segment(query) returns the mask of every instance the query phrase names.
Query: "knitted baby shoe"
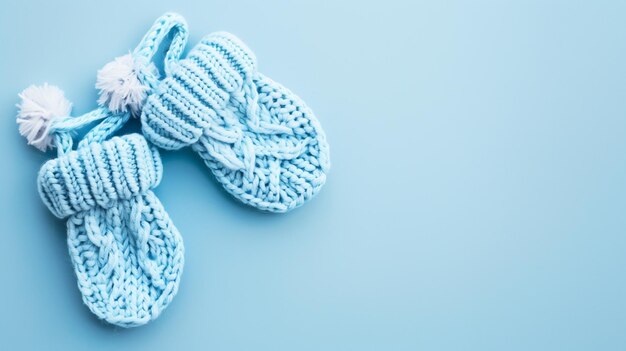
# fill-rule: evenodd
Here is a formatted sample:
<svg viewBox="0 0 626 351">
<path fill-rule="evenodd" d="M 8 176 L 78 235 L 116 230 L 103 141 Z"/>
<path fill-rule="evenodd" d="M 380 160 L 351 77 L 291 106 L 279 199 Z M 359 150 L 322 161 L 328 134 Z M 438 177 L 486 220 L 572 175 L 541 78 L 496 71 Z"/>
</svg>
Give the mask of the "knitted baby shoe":
<svg viewBox="0 0 626 351">
<path fill-rule="evenodd" d="M 158 83 L 149 95 L 141 114 L 143 134 L 154 144 L 165 149 L 177 149 L 190 145 L 200 155 L 216 177 L 231 194 L 245 203 L 267 211 L 285 212 L 303 204 L 317 193 L 325 182 L 329 166 L 329 149 L 323 130 L 312 112 L 300 98 L 284 87 L 258 72 L 255 57 L 248 47 L 231 34 L 221 32 L 208 35 L 191 50 L 187 58 L 172 63 L 166 72 L 166 77 Z"/>
<path fill-rule="evenodd" d="M 67 239 L 70 255 L 84 302 L 94 314 L 110 323 L 124 327 L 138 326 L 157 318 L 173 299 L 177 291 L 183 268 L 183 245 L 182 238 L 158 199 L 151 190 L 161 182 L 162 166 L 158 152 L 154 147 L 150 147 L 143 136 L 136 134 L 107 138 L 128 120 L 130 112 L 115 114 L 103 107 L 79 117 L 69 117 L 71 105 L 58 88 L 45 85 L 29 87 L 20 94 L 22 99 L 17 121 L 20 125 L 20 132 L 35 146 L 43 150 L 56 144 L 58 157 L 45 163 L 39 172 L 38 185 L 42 200 L 55 216 L 67 219 Z M 86 134 L 76 149 L 72 150 L 72 132 L 97 120 L 103 121 Z"/>
</svg>

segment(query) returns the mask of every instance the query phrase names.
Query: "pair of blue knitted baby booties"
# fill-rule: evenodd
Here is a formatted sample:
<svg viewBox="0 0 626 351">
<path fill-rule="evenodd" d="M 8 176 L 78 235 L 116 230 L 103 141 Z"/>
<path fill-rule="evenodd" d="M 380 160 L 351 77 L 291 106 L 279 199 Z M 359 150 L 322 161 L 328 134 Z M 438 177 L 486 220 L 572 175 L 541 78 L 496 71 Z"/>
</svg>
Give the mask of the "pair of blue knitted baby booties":
<svg viewBox="0 0 626 351">
<path fill-rule="evenodd" d="M 284 87 L 258 72 L 254 53 L 234 36 L 224 32 L 207 35 L 182 59 L 188 36 L 187 24 L 179 14 L 168 13 L 160 17 L 132 53 L 117 58 L 99 71 L 96 87 L 100 90 L 99 108 L 79 117 L 70 117 L 71 106 L 60 89 L 50 85 L 32 86 L 22 92 L 17 120 L 20 132 L 33 145 L 43 151 L 56 146 L 58 157 L 43 164 L 38 177 L 38 188 L 43 201 L 55 216 L 67 219 L 68 246 L 83 300 L 93 313 L 107 322 L 124 327 L 140 326 L 156 318 L 172 300 L 177 291 L 184 264 L 184 250 L 181 236 L 152 190 L 160 183 L 162 164 L 156 147 L 171 150 L 189 146 L 198 153 L 224 188 L 238 199 L 261 210 L 285 212 L 301 205 L 315 195 L 324 184 L 329 166 L 329 149 L 319 122 L 301 99 Z M 111 136 L 133 116 L 141 117 L 142 134 Z M 155 67 L 153 59 L 159 47 L 169 35 L 171 39 L 164 56 L 163 74 Z M 78 129 L 94 125 L 79 141 L 77 147 L 73 147 Z"/>
</svg>

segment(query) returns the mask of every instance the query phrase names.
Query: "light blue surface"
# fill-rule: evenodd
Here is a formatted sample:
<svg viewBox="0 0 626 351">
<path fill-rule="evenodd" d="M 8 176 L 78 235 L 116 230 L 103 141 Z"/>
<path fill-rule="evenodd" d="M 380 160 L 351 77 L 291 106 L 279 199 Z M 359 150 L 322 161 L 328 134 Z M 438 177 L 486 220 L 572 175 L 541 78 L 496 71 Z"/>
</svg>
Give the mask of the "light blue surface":
<svg viewBox="0 0 626 351">
<path fill-rule="evenodd" d="M 0 63 L 0 156 L 4 169 L 0 176 L 0 211 L 2 215 L 0 349 L 121 350 L 125 349 L 286 350 L 590 350 L 621 350 L 626 348 L 626 46 L 625 4 L 615 1 L 584 4 L 567 1 L 467 2 L 312 2 L 298 4 L 254 2 L 237 5 L 224 2 L 169 5 L 157 1 L 89 3 L 21 1 L 5 5 L 0 13 L 2 56 Z M 260 70 L 296 92 L 313 108 L 328 136 L 333 164 L 326 186 L 314 200 L 291 213 L 271 216 L 239 204 L 216 183 L 198 156 L 189 150 L 163 153 L 164 181 L 155 191 L 185 238 L 186 264 L 178 296 L 157 321 L 132 331 L 113 328 L 97 320 L 82 303 L 67 251 L 65 224 L 51 215 L 38 197 L 35 182 L 39 166 L 49 157 L 26 145 L 14 122 L 16 94 L 31 83 L 50 82 L 63 88 L 78 114 L 96 107 L 95 73 L 103 64 L 133 48 L 155 18 L 169 9 L 182 13 L 189 21 L 192 43 L 214 30 L 228 30 L 243 39 L 257 54 Z"/>
</svg>

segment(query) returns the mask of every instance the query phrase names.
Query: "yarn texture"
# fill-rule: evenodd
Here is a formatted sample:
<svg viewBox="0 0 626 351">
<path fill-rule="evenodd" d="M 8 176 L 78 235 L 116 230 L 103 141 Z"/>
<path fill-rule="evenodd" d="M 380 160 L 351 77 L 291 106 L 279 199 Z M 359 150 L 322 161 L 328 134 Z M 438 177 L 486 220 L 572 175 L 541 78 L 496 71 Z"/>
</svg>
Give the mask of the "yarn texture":
<svg viewBox="0 0 626 351">
<path fill-rule="evenodd" d="M 207 36 L 191 50 L 187 57 L 170 65 L 167 75 L 149 95 L 141 114 L 142 130 L 147 139 L 159 147 L 172 150 L 190 146 L 196 151 L 226 190 L 243 202 L 263 210 L 285 212 L 301 205 L 318 193 L 325 182 L 330 165 L 328 144 L 321 126 L 313 113 L 301 99 L 286 88 L 258 72 L 256 58 L 249 48 L 233 35 L 225 32 L 218 32 Z"/>
<path fill-rule="evenodd" d="M 30 87 L 22 92 L 17 121 L 22 135 L 33 145 L 42 150 L 52 147 L 57 147 L 58 157 L 46 162 L 39 172 L 38 187 L 42 200 L 54 215 L 67 220 L 67 240 L 71 259 L 84 302 L 95 315 L 109 323 L 123 327 L 140 326 L 158 317 L 169 304 L 177 293 L 184 263 L 184 248 L 181 236 L 152 190 L 159 184 L 162 174 L 162 165 L 158 151 L 139 134 L 110 137 L 128 121 L 132 114 L 138 114 L 150 90 L 158 78 L 151 61 L 156 49 L 149 48 L 140 54 L 119 58 L 99 71 L 97 88 L 101 89 L 100 107 L 81 116 L 69 117 L 71 106 L 60 89 L 47 85 Z M 186 40 L 186 25 L 179 15 L 167 14 L 161 17 L 146 36 L 148 43 L 155 47 L 174 27 L 182 37 L 174 41 L 166 59 L 173 60 L 180 54 L 180 39 Z M 83 137 L 73 149 L 75 131 L 97 122 Z"/>
<path fill-rule="evenodd" d="M 184 251 L 182 238 L 158 199 L 151 190 L 159 184 L 162 174 L 162 165 L 158 151 L 138 133 L 106 139 L 129 119 L 130 113 L 115 115 L 103 107 L 78 117 L 59 116 L 48 129 L 58 148 L 58 157 L 48 161 L 41 167 L 37 182 L 40 195 L 44 203 L 56 217 L 67 219 L 67 241 L 71 259 L 84 302 L 95 315 L 109 323 L 124 327 L 130 327 L 142 325 L 158 317 L 176 295 L 184 263 Z M 89 131 L 73 151 L 72 132 L 97 120 L 103 120 Z"/>
<path fill-rule="evenodd" d="M 204 37 L 190 52 L 186 58 L 180 59 L 188 38 L 187 24 L 179 14 L 167 13 L 159 18 L 131 54 L 119 57 L 99 70 L 97 86 L 100 90 L 100 105 L 114 112 L 130 111 L 134 115 L 141 115 L 143 135 L 152 143 L 162 148 L 172 150 L 190 146 L 196 151 L 226 190 L 245 203 L 261 209 L 276 212 L 286 212 L 301 205 L 317 194 L 325 182 L 330 165 L 328 144 L 322 128 L 311 110 L 297 95 L 258 72 L 256 58 L 250 49 L 231 33 L 219 32 Z M 165 76 L 161 77 L 150 61 L 169 33 L 172 37 L 164 56 L 163 68 Z"/>
<path fill-rule="evenodd" d="M 45 163 L 39 172 L 38 185 L 41 197 L 52 213 L 59 218 L 67 218 L 67 239 L 70 255 L 84 302 L 94 314 L 110 323 L 125 327 L 139 326 L 157 317 L 172 300 L 177 291 L 183 267 L 183 244 L 180 236 L 162 205 L 151 189 L 158 185 L 162 172 L 160 157 L 155 149 L 149 147 L 145 139 L 138 133 L 115 138 L 100 143 L 92 143 Z"/>
<path fill-rule="evenodd" d="M 300 206 L 317 194 L 325 182 L 330 165 L 329 150 L 323 130 L 313 113 L 297 95 L 258 72 L 256 58 L 249 48 L 232 34 L 220 32 L 207 35 L 190 51 L 186 58 L 181 58 L 188 39 L 187 23 L 179 14 L 167 13 L 157 20 L 134 51 L 107 64 L 98 73 L 96 86 L 100 91 L 99 108 L 78 117 L 70 117 L 71 105 L 59 88 L 47 85 L 30 87 L 22 92 L 17 119 L 20 132 L 34 146 L 43 151 L 56 146 L 58 157 L 43 164 L 38 177 L 38 187 L 42 200 L 54 215 L 67 221 L 67 240 L 71 259 L 85 304 L 101 319 L 124 328 L 142 325 L 158 317 L 176 295 L 184 263 L 182 238 L 153 191 L 161 179 L 162 167 L 158 151 L 145 140 L 162 148 L 171 150 L 189 146 L 198 153 L 225 189 L 244 203 L 266 211 L 285 212 Z M 141 115 L 143 136 L 136 134 L 113 136 L 131 117 Z M 160 46 L 169 35 L 171 39 L 164 53 L 162 77 L 152 61 Z M 73 148 L 75 131 L 97 122 Z"/>
</svg>

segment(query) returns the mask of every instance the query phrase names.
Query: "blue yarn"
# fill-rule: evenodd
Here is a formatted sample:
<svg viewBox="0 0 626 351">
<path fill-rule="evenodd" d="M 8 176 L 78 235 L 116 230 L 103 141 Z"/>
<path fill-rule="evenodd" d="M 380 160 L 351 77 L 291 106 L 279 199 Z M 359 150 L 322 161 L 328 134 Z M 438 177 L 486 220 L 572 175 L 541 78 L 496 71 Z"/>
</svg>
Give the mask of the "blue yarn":
<svg viewBox="0 0 626 351">
<path fill-rule="evenodd" d="M 58 116 L 51 117 L 51 111 L 45 112 L 44 105 L 57 106 L 58 102 L 50 103 L 51 96 L 42 97 L 41 92 L 58 92 L 46 85 L 27 96 L 26 91 L 21 94 L 23 101 L 18 123 L 29 123 L 28 128 L 41 128 L 26 136 L 30 143 L 44 135 L 53 135 L 59 157 L 46 162 L 39 171 L 38 186 L 42 200 L 55 216 L 67 219 L 67 240 L 71 259 L 84 302 L 95 315 L 109 323 L 124 327 L 130 327 L 142 325 L 158 317 L 176 295 L 184 263 L 184 250 L 182 238 L 158 199 L 151 190 L 159 184 L 162 174 L 162 165 L 158 151 L 139 134 L 110 137 L 129 120 L 132 111 L 114 112 L 104 106 L 78 117 Z M 144 39 L 144 43 L 137 55 L 146 63 L 151 60 L 160 42 L 172 28 L 177 28 L 178 37 L 174 38 L 165 62 L 166 70 L 172 60 L 178 59 L 186 41 L 186 25 L 177 15 L 169 14 L 161 18 Z M 80 139 L 77 149 L 73 149 L 75 131 L 96 121 L 100 122 Z M 154 81 L 147 70 L 141 73 L 142 82 Z M 36 104 L 41 104 L 42 115 L 38 117 L 39 109 Z"/>
<path fill-rule="evenodd" d="M 116 60 L 99 72 L 97 87 L 101 88 L 100 108 L 79 117 L 64 116 L 70 107 L 58 89 L 46 86 L 23 91 L 21 110 L 17 117 L 21 132 L 32 145 L 44 150 L 54 141 L 58 151 L 58 157 L 45 163 L 39 172 L 38 185 L 42 200 L 55 216 L 67 219 L 68 244 L 70 255 L 84 302 L 94 314 L 110 323 L 125 327 L 138 326 L 156 318 L 169 304 L 177 292 L 184 261 L 182 239 L 152 189 L 160 183 L 162 167 L 158 152 L 139 134 L 111 137 L 133 114 L 141 113 L 143 134 L 156 145 L 169 150 L 190 146 L 200 155 L 216 177 L 230 193 L 243 202 L 263 210 L 285 212 L 303 204 L 317 193 L 325 182 L 329 166 L 329 148 L 319 122 L 303 101 L 289 90 L 258 72 L 254 54 L 233 35 L 221 32 L 206 36 L 184 59 L 180 59 L 188 38 L 187 24 L 180 15 L 168 13 L 158 19 L 131 55 Z M 151 61 L 166 36 L 172 32 L 173 36 L 164 58 L 165 78 L 161 80 Z M 85 135 L 74 150 L 72 132 L 96 121 L 101 121 Z"/>
<path fill-rule="evenodd" d="M 138 326 L 156 318 L 169 304 L 177 292 L 184 262 L 182 238 L 158 199 L 151 190 L 159 184 L 163 172 L 158 150 L 149 146 L 142 135 L 133 134 L 102 140 L 124 123 L 128 116 L 109 116 L 83 139 L 76 150 L 71 150 L 72 140 L 66 125 L 81 124 L 94 118 L 102 117 L 103 108 L 82 117 L 68 119 L 58 124 L 56 138 L 60 156 L 45 163 L 39 172 L 38 185 L 41 198 L 53 214 L 60 218 L 67 218 L 67 239 L 70 255 L 84 302 L 94 314 L 110 323 L 124 327 Z"/>
<path fill-rule="evenodd" d="M 135 134 L 103 140 L 125 123 L 129 114 L 113 115 L 105 109 L 101 108 L 82 116 L 74 118 L 68 117 L 55 124 L 53 131 L 60 156 L 45 163 L 39 172 L 38 185 L 41 198 L 53 214 L 60 218 L 67 218 L 67 239 L 70 255 L 84 302 L 94 314 L 110 323 L 125 327 L 142 325 L 157 317 L 172 300 L 177 291 L 184 260 L 182 239 L 160 202 L 151 190 L 161 181 L 162 167 L 158 152 L 147 144 L 143 136 Z M 76 150 L 72 150 L 71 131 L 91 122 L 105 118 L 85 136 Z"/>
<path fill-rule="evenodd" d="M 245 44 L 229 33 L 219 32 L 207 36 L 191 50 L 187 58 L 178 61 L 172 60 L 166 68 L 166 78 L 158 82 L 149 96 L 141 114 L 143 135 L 155 145 L 170 150 L 190 146 L 199 154 L 224 188 L 241 201 L 260 209 L 277 212 L 285 212 L 301 205 L 317 193 L 325 182 L 329 166 L 329 149 L 323 130 L 312 112 L 300 98 L 287 89 L 256 71 L 256 57 Z"/>
</svg>

